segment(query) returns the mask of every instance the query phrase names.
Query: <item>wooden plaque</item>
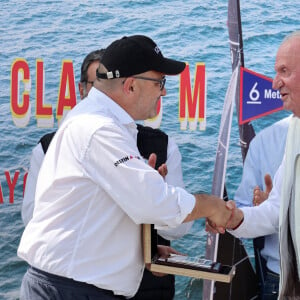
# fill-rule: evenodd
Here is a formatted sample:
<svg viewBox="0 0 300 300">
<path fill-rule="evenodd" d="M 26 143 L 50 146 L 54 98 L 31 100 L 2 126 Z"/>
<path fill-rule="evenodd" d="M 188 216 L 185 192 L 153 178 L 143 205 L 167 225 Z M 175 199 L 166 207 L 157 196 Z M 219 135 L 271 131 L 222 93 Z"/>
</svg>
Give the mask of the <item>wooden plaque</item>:
<svg viewBox="0 0 300 300">
<path fill-rule="evenodd" d="M 157 233 L 152 224 L 143 224 L 142 228 L 144 260 L 145 264 L 148 264 L 150 271 L 155 272 L 178 275 L 197 278 L 229 283 L 235 274 L 235 266 L 222 265 L 219 263 L 210 261 L 203 259 L 196 260 L 188 256 L 181 256 L 173 255 L 168 258 L 164 259 L 158 256 L 157 251 Z"/>
</svg>

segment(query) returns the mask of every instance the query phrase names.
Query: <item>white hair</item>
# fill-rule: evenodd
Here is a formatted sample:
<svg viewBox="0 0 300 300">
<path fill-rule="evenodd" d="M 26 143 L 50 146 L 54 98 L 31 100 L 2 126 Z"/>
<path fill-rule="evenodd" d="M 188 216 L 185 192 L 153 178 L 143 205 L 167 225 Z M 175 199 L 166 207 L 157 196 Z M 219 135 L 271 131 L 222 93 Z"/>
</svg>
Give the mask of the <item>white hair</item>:
<svg viewBox="0 0 300 300">
<path fill-rule="evenodd" d="M 281 44 L 283 44 L 289 41 L 294 38 L 300 38 L 300 30 L 297 30 L 287 35 L 283 40 Z"/>
</svg>

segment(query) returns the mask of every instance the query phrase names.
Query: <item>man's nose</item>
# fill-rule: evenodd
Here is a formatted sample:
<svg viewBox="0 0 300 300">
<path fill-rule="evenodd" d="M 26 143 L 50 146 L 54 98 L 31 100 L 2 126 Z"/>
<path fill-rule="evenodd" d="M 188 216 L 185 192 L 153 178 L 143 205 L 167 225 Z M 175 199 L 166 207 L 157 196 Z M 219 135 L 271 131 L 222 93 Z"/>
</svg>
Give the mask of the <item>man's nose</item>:
<svg viewBox="0 0 300 300">
<path fill-rule="evenodd" d="M 282 87 L 283 83 L 281 79 L 278 75 L 276 75 L 273 80 L 272 87 L 274 89 L 278 90 Z"/>
<path fill-rule="evenodd" d="M 161 92 L 161 96 L 165 96 L 167 93 L 165 86 Z"/>
</svg>

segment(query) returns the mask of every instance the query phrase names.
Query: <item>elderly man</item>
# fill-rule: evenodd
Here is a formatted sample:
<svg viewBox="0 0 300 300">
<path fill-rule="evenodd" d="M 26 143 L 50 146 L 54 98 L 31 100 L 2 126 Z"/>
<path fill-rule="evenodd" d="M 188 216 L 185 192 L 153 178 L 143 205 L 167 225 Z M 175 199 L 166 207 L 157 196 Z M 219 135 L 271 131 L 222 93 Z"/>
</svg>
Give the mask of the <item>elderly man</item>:
<svg viewBox="0 0 300 300">
<path fill-rule="evenodd" d="M 283 101 L 284 108 L 293 112 L 293 116 L 290 121 L 284 158 L 282 163 L 275 175 L 273 188 L 269 195 L 268 200 L 256 207 L 249 207 L 238 209 L 235 212 L 233 220 L 230 224 L 229 228 L 235 228 L 229 232 L 239 237 L 251 238 L 274 233 L 279 231 L 281 268 L 280 273 L 280 278 L 279 299 L 295 299 L 295 297 L 300 297 L 300 284 L 299 280 L 300 276 L 300 232 L 299 228 L 300 212 L 299 202 L 300 172 L 300 141 L 299 137 L 300 133 L 300 37 L 300 31 L 296 31 L 284 39 L 277 52 L 275 66 L 276 75 L 273 81 L 273 88 L 279 90 Z"/>
<path fill-rule="evenodd" d="M 191 221 L 197 218 L 207 217 L 221 228 L 226 225 L 232 213 L 223 200 L 211 195 L 201 194 L 193 195 L 179 187 L 168 185 L 160 174 L 141 159 L 136 140 L 137 132 L 135 121 L 155 117 L 158 98 L 166 94 L 165 84 L 166 80 L 165 75 L 177 75 L 185 69 L 184 63 L 164 57 L 156 44 L 147 36 L 135 35 L 117 40 L 107 47 L 97 72 L 97 79 L 86 100 L 79 103 L 70 111 L 56 133 L 45 156 L 38 178 L 33 217 L 25 228 L 17 254 L 30 265 L 21 285 L 21 299 L 118 299 L 129 298 L 135 295 L 141 281 L 144 269 L 141 240 L 141 223 L 150 223 L 165 228 L 175 228 L 183 222 Z"/>
</svg>

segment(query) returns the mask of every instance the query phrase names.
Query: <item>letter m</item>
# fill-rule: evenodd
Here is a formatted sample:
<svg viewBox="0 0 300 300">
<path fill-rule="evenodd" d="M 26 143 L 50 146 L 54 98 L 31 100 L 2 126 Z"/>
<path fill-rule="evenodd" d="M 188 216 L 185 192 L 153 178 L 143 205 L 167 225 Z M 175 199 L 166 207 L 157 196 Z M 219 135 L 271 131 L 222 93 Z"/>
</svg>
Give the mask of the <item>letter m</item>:
<svg viewBox="0 0 300 300">
<path fill-rule="evenodd" d="M 196 130 L 198 121 L 200 130 L 205 130 L 206 112 L 206 86 L 205 67 L 205 63 L 197 63 L 196 66 L 193 92 L 192 94 L 190 75 L 189 65 L 187 63 L 186 67 L 180 76 L 179 111 L 180 128 L 185 130 L 187 126 L 187 119 L 189 122 L 189 128 L 192 130 Z"/>
</svg>

